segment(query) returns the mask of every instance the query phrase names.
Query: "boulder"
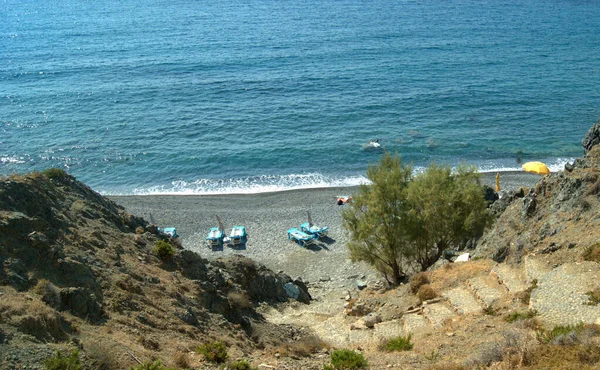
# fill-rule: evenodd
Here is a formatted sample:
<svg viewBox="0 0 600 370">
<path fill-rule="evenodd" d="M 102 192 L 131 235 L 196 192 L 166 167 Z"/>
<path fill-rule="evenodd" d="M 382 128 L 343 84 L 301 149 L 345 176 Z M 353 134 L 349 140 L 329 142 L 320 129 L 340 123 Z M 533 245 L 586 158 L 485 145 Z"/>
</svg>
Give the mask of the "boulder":
<svg viewBox="0 0 600 370">
<path fill-rule="evenodd" d="M 490 186 L 484 185 L 484 197 L 487 203 L 488 207 L 500 198 L 497 192 L 492 188 Z"/>
<path fill-rule="evenodd" d="M 374 312 L 372 312 L 363 317 L 363 321 L 366 327 L 371 328 L 372 328 L 378 323 L 382 322 L 381 316 Z"/>
<path fill-rule="evenodd" d="M 524 217 L 531 216 L 535 213 L 536 207 L 537 201 L 536 203 L 536 198 L 533 196 L 528 196 L 524 198 L 523 197 L 522 216 Z"/>
<path fill-rule="evenodd" d="M 76 288 L 65 288 L 60 291 L 61 299 L 61 309 L 70 311 L 73 314 L 79 317 L 87 320 L 93 323 L 99 321 L 99 320 L 103 314 L 102 308 L 95 295 L 85 288 L 78 287 Z"/>
<path fill-rule="evenodd" d="M 300 302 L 308 304 L 311 299 L 309 294 L 308 296 L 308 293 L 292 282 L 289 282 L 283 285 L 286 293 L 288 297 L 292 298 Z"/>
<path fill-rule="evenodd" d="M 194 326 L 198 324 L 198 321 L 197 316 L 194 311 L 193 311 L 189 308 L 177 312 L 174 314 L 184 322 L 190 325 Z"/>
<path fill-rule="evenodd" d="M 600 143 L 600 119 L 598 123 L 594 124 L 587 132 L 581 142 L 582 145 L 586 154 L 596 145 Z"/>
</svg>

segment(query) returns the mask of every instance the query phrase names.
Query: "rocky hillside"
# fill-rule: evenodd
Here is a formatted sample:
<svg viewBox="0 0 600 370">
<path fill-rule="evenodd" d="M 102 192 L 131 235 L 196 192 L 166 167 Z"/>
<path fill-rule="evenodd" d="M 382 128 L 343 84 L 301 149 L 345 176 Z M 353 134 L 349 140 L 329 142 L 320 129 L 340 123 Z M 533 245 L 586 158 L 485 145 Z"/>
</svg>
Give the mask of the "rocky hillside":
<svg viewBox="0 0 600 370">
<path fill-rule="evenodd" d="M 211 263 L 180 247 L 177 241 L 140 218 L 128 214 L 121 208 L 62 171 L 53 169 L 40 173 L 0 179 L 0 369 L 43 368 L 42 362 L 59 349 L 68 355 L 75 347 L 80 350 L 87 369 L 124 369 L 152 359 L 160 359 L 166 364 L 183 368 L 200 366 L 205 360 L 194 351 L 202 343 L 224 340 L 233 359 L 253 358 L 285 345 L 290 341 L 303 341 L 306 336 L 301 329 L 268 324 L 254 307 L 288 301 L 288 294 L 307 304 L 310 299 L 307 287 L 300 281 L 293 282 L 287 275 L 273 272 L 241 256 Z"/>
<path fill-rule="evenodd" d="M 244 359 L 259 369 L 322 369 L 335 347 L 362 351 L 372 369 L 600 369 L 600 145 L 600 121 L 584 138 L 585 156 L 566 166 L 565 171 L 542 177 L 535 187 L 504 192 L 489 210 L 498 217 L 484 235 L 466 250 L 472 258 L 465 262 L 438 261 L 434 269 L 415 275 L 403 286 L 389 287 L 371 282 L 352 291 L 329 289 L 312 301 L 306 285 L 240 256 L 210 262 L 180 247 L 178 242 L 141 218 L 135 217 L 59 169 L 0 179 L 0 369 L 37 369 L 58 350 L 68 353 L 79 348 L 85 369 L 125 369 L 159 359 L 172 368 L 215 369 L 196 349 L 206 343 L 224 342 L 231 361 Z"/>
<path fill-rule="evenodd" d="M 338 301 L 319 301 L 307 306 L 290 307 L 284 310 L 268 309 L 264 314 L 270 322 L 304 324 L 335 347 L 359 349 L 368 356 L 371 368 L 428 369 L 600 369 L 600 146 L 590 144 L 600 142 L 600 123 L 592 127 L 584 142 L 585 156 L 566 166 L 565 171 L 545 176 L 532 188 L 515 189 L 505 193 L 489 208 L 497 217 L 494 223 L 472 248 L 458 251 L 455 256 L 467 252 L 472 258 L 466 262 L 440 261 L 429 271 L 413 276 L 408 284 L 392 289 L 371 288 L 337 297 Z M 413 344 L 412 350 L 399 352 L 385 350 L 385 345 L 400 338 Z"/>
</svg>

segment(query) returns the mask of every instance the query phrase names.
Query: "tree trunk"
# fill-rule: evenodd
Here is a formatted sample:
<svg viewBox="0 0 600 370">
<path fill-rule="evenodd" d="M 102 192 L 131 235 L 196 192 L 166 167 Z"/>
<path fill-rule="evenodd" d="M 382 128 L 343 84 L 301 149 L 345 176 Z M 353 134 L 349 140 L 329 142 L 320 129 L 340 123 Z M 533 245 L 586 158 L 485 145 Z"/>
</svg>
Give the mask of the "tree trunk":
<svg viewBox="0 0 600 370">
<path fill-rule="evenodd" d="M 405 275 L 401 272 L 400 267 L 397 261 L 392 262 L 392 276 L 394 284 L 397 285 L 404 279 Z"/>
</svg>

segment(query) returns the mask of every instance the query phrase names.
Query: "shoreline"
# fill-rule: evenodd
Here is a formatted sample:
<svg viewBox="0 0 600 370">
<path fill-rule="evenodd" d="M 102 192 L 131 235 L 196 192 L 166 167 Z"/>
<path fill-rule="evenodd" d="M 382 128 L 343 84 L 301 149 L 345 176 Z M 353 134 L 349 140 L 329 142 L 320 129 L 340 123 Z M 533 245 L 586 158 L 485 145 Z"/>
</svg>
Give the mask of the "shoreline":
<svg viewBox="0 0 600 370">
<path fill-rule="evenodd" d="M 346 245 L 349 239 L 342 227 L 341 211 L 346 206 L 338 206 L 335 197 L 339 195 L 352 195 L 359 187 L 347 187 L 299 189 L 266 193 L 245 194 L 197 195 L 145 195 L 107 196 L 129 212 L 161 227 L 176 227 L 183 247 L 198 253 L 204 258 L 211 260 L 236 254 L 244 255 L 276 271 L 282 271 L 294 278 L 298 277 L 313 284 L 310 288 L 333 287 L 351 289 L 357 279 L 372 282 L 381 278 L 371 267 L 363 263 L 352 263 L 348 257 Z M 245 225 L 249 235 L 247 246 L 241 250 L 226 246 L 221 250 L 214 251 L 206 246 L 205 238 L 209 228 L 217 226 L 216 215 L 222 220 L 228 235 L 234 225 Z M 329 237 L 310 248 L 303 248 L 287 238 L 287 229 L 298 226 L 307 220 L 307 210 L 316 226 L 329 226 Z M 533 186 L 542 176 L 520 172 L 515 174 L 501 173 L 501 186 L 503 190 L 526 186 Z M 482 183 L 493 186 L 495 182 L 495 172 L 482 176 Z"/>
</svg>

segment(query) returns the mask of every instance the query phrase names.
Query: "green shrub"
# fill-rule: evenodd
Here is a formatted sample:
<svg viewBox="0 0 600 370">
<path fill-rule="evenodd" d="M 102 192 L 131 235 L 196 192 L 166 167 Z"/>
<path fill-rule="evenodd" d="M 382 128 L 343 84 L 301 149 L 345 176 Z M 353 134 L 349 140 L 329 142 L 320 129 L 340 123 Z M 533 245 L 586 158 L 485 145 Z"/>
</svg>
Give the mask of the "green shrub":
<svg viewBox="0 0 600 370">
<path fill-rule="evenodd" d="M 350 370 L 366 368 L 368 365 L 367 361 L 362 354 L 351 350 L 345 349 L 333 351 L 330 356 L 331 365 L 328 367 L 326 367 L 330 365 L 325 365 L 324 369 L 346 370 Z"/>
<path fill-rule="evenodd" d="M 54 356 L 44 361 L 44 365 L 46 370 L 79 370 L 83 369 L 79 357 L 79 352 L 76 348 L 69 357 L 64 357 L 60 351 L 57 351 Z"/>
<path fill-rule="evenodd" d="M 216 341 L 210 342 L 205 343 L 198 348 L 197 352 L 203 355 L 207 361 L 215 363 L 223 363 L 227 360 L 228 356 L 226 347 L 224 343 L 220 341 Z"/>
<path fill-rule="evenodd" d="M 134 368 L 135 367 L 131 367 L 130 370 L 177 370 L 174 368 L 168 368 L 163 365 L 161 361 L 162 360 L 156 360 L 155 362 L 149 361 L 143 363 Z"/>
<path fill-rule="evenodd" d="M 550 330 L 542 329 L 537 331 L 537 338 L 539 342 L 544 343 L 548 343 L 560 336 L 565 335 L 572 333 L 576 334 L 581 332 L 584 328 L 584 323 L 580 323 L 576 325 L 557 326 Z"/>
<path fill-rule="evenodd" d="M 174 255 L 175 251 L 173 247 L 167 242 L 162 240 L 161 240 L 156 243 L 154 251 L 159 258 L 164 261 L 166 261 L 169 259 Z"/>
<path fill-rule="evenodd" d="M 57 168 L 51 168 L 47 169 L 42 172 L 47 178 L 57 180 L 62 180 L 68 177 L 68 175 L 64 170 Z"/>
<path fill-rule="evenodd" d="M 505 319 L 507 322 L 512 323 L 519 320 L 523 320 L 532 318 L 537 315 L 537 311 L 532 309 L 529 310 L 525 312 L 522 312 L 516 311 L 508 315 Z"/>
<path fill-rule="evenodd" d="M 386 350 L 391 352 L 394 351 L 408 351 L 412 349 L 414 344 L 410 343 L 411 338 L 410 333 L 407 337 L 399 336 L 395 338 L 392 338 L 384 342 L 382 347 Z"/>
<path fill-rule="evenodd" d="M 240 360 L 232 362 L 231 363 L 227 365 L 226 370 L 255 370 L 259 369 L 257 367 L 253 367 L 247 360 Z"/>
</svg>

